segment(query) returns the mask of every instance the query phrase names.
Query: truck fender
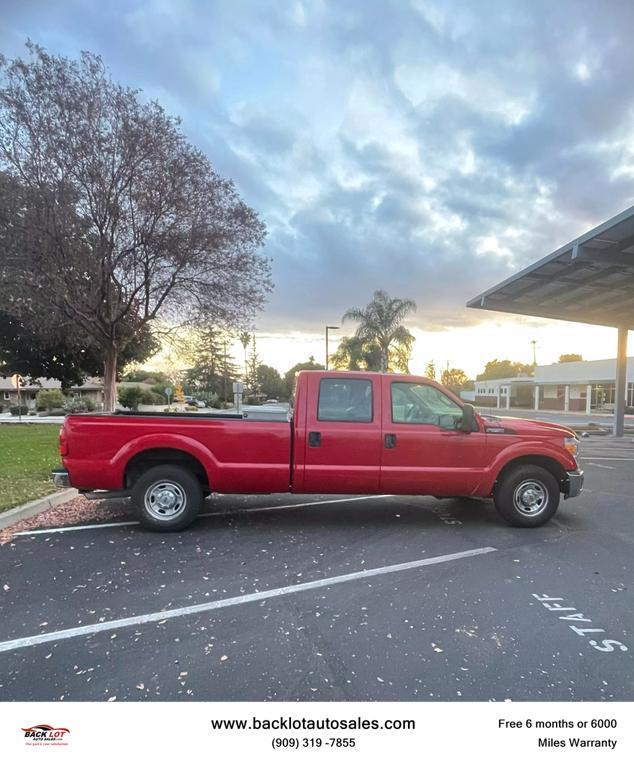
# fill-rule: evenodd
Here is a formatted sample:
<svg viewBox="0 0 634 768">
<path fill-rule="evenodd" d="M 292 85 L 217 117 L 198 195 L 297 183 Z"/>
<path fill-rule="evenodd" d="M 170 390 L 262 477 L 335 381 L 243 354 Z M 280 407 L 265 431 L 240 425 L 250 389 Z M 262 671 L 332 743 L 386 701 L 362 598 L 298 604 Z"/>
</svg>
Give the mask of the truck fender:
<svg viewBox="0 0 634 768">
<path fill-rule="evenodd" d="M 561 468 L 562 474 L 567 471 L 563 461 L 570 458 L 568 454 L 564 455 L 551 446 L 535 441 L 528 441 L 508 446 L 495 456 L 494 462 L 490 465 L 478 490 L 478 495 L 490 495 L 499 476 L 510 463 L 518 459 L 526 459 L 526 463 L 530 463 L 530 457 L 535 456 L 552 460 Z"/>
<path fill-rule="evenodd" d="M 125 468 L 133 457 L 144 451 L 154 449 L 170 449 L 179 450 L 189 454 L 198 460 L 205 470 L 210 488 L 213 488 L 213 480 L 220 471 L 220 464 L 212 452 L 205 446 L 192 438 L 182 435 L 167 433 L 154 433 L 134 439 L 123 445 L 110 461 L 114 471 L 118 474 L 121 487 L 123 486 Z"/>
</svg>

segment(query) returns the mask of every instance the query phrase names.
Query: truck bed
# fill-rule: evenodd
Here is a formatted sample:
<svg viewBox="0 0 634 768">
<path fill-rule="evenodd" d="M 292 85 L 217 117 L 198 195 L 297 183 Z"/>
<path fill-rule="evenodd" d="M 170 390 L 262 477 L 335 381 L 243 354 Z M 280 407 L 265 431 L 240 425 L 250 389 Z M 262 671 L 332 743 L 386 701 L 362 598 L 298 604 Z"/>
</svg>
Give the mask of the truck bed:
<svg viewBox="0 0 634 768">
<path fill-rule="evenodd" d="M 206 473 L 212 490 L 225 493 L 284 492 L 289 490 L 291 468 L 291 424 L 287 421 L 260 420 L 239 415 L 152 413 L 114 413 L 69 415 L 66 419 L 64 429 L 69 450 L 63 459 L 74 487 L 95 489 L 95 477 L 99 478 L 99 489 L 114 490 L 124 487 L 129 462 L 141 453 L 160 450 L 181 451 L 196 458 Z"/>
</svg>

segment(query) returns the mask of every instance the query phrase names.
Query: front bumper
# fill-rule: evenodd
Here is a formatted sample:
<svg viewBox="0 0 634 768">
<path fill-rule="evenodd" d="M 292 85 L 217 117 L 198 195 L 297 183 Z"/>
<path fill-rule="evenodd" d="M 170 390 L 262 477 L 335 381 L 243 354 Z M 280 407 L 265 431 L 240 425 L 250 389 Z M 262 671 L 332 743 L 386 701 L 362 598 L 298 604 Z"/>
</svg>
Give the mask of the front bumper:
<svg viewBox="0 0 634 768">
<path fill-rule="evenodd" d="M 564 498 L 569 498 L 577 496 L 581 494 L 583 485 L 584 475 L 583 470 L 579 469 L 572 471 L 568 471 L 566 481 L 565 479 L 563 488 L 564 494 Z"/>
<path fill-rule="evenodd" d="M 65 488 L 71 487 L 69 475 L 67 470 L 63 468 L 59 468 L 52 471 L 51 476 L 53 482 L 56 487 Z"/>
</svg>

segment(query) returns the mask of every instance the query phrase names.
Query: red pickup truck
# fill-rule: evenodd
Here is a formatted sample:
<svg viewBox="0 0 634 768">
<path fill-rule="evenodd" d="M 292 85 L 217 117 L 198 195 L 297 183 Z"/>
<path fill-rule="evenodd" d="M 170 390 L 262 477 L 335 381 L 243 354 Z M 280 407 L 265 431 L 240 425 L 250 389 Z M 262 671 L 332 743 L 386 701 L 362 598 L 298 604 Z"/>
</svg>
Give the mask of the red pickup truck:
<svg viewBox="0 0 634 768">
<path fill-rule="evenodd" d="M 159 532 L 181 530 L 190 524 L 199 512 L 203 498 L 211 493 L 387 494 L 430 495 L 437 497 L 493 497 L 497 509 L 510 524 L 533 528 L 547 522 L 558 508 L 561 493 L 568 498 L 580 494 L 584 478 L 575 458 L 579 446 L 574 432 L 565 427 L 529 420 L 481 415 L 435 381 L 407 375 L 354 372 L 303 371 L 297 377 L 293 411 L 276 421 L 246 414 L 105 413 L 67 416 L 59 435 L 63 468 L 52 473 L 57 486 L 73 486 L 85 493 L 101 489 L 101 495 L 131 496 L 142 524 Z"/>
</svg>

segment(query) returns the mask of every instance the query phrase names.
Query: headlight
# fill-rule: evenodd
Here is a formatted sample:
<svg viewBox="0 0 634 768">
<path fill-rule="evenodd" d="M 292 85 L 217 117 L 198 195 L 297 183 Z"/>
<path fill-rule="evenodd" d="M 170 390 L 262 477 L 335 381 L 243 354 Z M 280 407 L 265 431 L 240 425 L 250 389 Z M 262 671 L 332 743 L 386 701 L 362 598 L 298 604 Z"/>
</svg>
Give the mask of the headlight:
<svg viewBox="0 0 634 768">
<path fill-rule="evenodd" d="M 576 457 L 578 453 L 579 440 L 574 437 L 564 437 L 564 447 L 572 456 Z"/>
</svg>

